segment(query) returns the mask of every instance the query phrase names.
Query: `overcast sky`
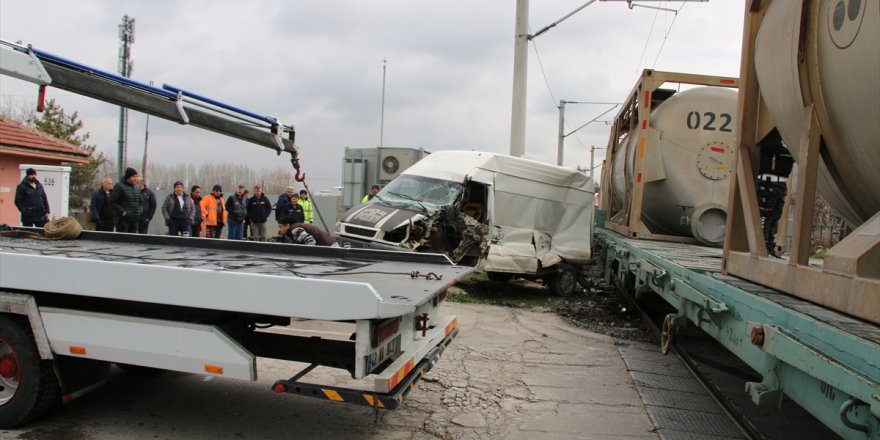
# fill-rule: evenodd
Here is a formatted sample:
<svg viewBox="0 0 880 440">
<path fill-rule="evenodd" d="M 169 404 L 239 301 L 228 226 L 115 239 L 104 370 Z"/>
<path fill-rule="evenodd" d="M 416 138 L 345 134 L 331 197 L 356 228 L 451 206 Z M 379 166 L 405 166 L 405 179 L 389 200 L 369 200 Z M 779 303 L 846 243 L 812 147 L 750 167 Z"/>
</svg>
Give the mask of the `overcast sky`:
<svg viewBox="0 0 880 440">
<path fill-rule="evenodd" d="M 0 0 L 0 39 L 22 43 L 105 70 L 116 71 L 119 44 L 118 27 L 124 13 L 136 19 L 133 78 L 143 82 L 168 83 L 253 112 L 273 116 L 296 127 L 303 165 L 315 190 L 340 185 L 344 147 L 373 147 L 379 145 L 383 59 L 387 59 L 384 147 L 423 147 L 428 150 L 465 149 L 509 153 L 516 0 L 284 1 L 118 1 L 104 0 L 26 1 Z M 681 11 L 677 14 L 637 7 L 629 9 L 623 1 L 596 2 L 533 41 L 529 49 L 526 157 L 556 163 L 559 100 L 621 102 L 643 68 L 738 77 L 744 1 L 714 0 L 706 2 L 640 2 Z M 278 158 L 272 150 L 151 117 L 149 149 L 150 161 L 164 162 L 245 161 L 257 169 L 290 166 L 285 157 Z M 68 113 L 77 110 L 98 149 L 115 158 L 119 108 L 50 87 L 47 98 L 55 98 Z M 565 166 L 589 165 L 589 146 L 605 147 L 610 127 L 596 122 L 565 139 Z M 587 0 L 532 0 L 529 21 L 533 33 L 575 9 Z M 3 102 L 35 103 L 37 87 L 2 75 L 0 85 Z M 128 157 L 139 168 L 144 146 L 145 114 L 130 112 Z M 610 106 L 584 104 L 566 106 L 567 132 L 606 111 Z M 601 119 L 611 119 L 616 110 Z"/>
</svg>

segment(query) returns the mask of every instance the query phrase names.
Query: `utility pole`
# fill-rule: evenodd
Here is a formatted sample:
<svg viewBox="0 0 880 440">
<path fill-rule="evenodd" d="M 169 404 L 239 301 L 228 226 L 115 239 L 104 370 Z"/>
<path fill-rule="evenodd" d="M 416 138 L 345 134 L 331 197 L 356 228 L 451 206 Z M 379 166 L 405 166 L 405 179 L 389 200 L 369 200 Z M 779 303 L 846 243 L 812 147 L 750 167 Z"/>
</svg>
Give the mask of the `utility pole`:
<svg viewBox="0 0 880 440">
<path fill-rule="evenodd" d="M 121 46 L 119 50 L 119 56 L 118 71 L 123 77 L 130 78 L 132 73 L 133 63 L 131 60 L 131 47 L 134 42 L 134 28 L 135 20 L 125 14 L 119 27 L 119 35 Z M 117 175 L 121 178 L 127 163 L 127 140 L 128 118 L 128 109 L 124 107 L 120 107 L 119 130 L 118 134 L 117 169 Z"/>
<path fill-rule="evenodd" d="M 563 149 L 565 136 L 564 133 L 564 117 L 566 100 L 560 100 L 558 108 L 559 110 L 558 142 L 557 161 L 557 166 L 563 166 Z"/>
<path fill-rule="evenodd" d="M 529 38 L 528 27 L 529 0 L 517 0 L 515 35 L 514 69 L 511 127 L 510 156 L 522 157 L 525 152 L 526 105 L 528 56 L 528 42 Z"/>
<path fill-rule="evenodd" d="M 386 76 L 386 72 L 387 58 L 383 60 L 383 71 L 382 92 L 381 109 L 380 132 L 380 137 L 379 148 L 383 147 L 384 127 L 384 114 L 385 94 Z"/>
<path fill-rule="evenodd" d="M 591 180 L 593 179 L 594 171 L 593 169 L 594 165 L 594 157 L 596 148 L 595 146 L 591 146 L 590 165 L 590 169 L 589 173 Z"/>
<path fill-rule="evenodd" d="M 601 117 L 620 105 L 619 103 L 599 102 L 570 101 L 560 100 L 560 103 L 558 107 L 559 111 L 558 141 L 557 164 L 559 166 L 563 166 L 564 139 L 590 124 L 596 121 Z M 584 124 L 568 133 L 564 133 L 564 125 L 565 105 L 567 104 L 589 104 L 612 105 L 612 107 L 602 113 Z"/>
<path fill-rule="evenodd" d="M 146 117 L 146 122 L 145 135 L 143 157 L 141 175 L 146 181 L 147 173 L 147 160 L 148 152 L 149 130 L 149 124 L 150 116 L 148 113 Z M 150 81 L 150 85 L 153 85 L 153 81 Z"/>
<path fill-rule="evenodd" d="M 594 146 L 591 146 L 590 167 L 590 178 L 594 180 L 594 167 L 595 169 L 594 161 L 595 151 L 598 150 L 604 150 L 607 148 L 603 147 L 598 148 Z"/>
</svg>

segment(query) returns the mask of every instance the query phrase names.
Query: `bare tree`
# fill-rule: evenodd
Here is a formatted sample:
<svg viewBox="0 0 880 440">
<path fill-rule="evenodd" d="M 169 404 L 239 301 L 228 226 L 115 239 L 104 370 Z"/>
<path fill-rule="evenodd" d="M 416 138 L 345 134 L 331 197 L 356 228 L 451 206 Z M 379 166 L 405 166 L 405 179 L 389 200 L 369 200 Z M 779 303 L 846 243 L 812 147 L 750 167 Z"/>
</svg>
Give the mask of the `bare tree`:
<svg viewBox="0 0 880 440">
<path fill-rule="evenodd" d="M 8 95 L 2 95 L 2 102 L 0 102 L 0 115 L 8 117 L 19 122 L 26 123 L 36 118 L 36 110 L 33 102 L 27 101 L 20 97 Z"/>
<path fill-rule="evenodd" d="M 258 183 L 263 186 L 264 192 L 272 194 L 283 192 L 286 187 L 294 183 L 292 172 L 283 168 L 254 170 L 245 164 L 237 163 L 203 163 L 199 165 L 188 163 L 169 164 L 159 163 L 152 163 L 148 183 L 151 188 L 167 189 L 171 187 L 175 181 L 181 181 L 188 187 L 197 184 L 205 188 L 209 188 L 216 184 L 220 184 L 228 193 L 233 188 L 240 184 L 244 185 L 249 188 Z"/>
</svg>

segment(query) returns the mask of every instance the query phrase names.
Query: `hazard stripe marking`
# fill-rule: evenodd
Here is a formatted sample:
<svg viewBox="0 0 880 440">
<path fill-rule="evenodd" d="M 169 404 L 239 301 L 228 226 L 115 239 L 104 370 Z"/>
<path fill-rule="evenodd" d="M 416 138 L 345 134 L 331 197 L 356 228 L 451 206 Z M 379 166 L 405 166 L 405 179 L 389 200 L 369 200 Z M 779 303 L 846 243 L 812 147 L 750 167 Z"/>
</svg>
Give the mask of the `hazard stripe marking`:
<svg viewBox="0 0 880 440">
<path fill-rule="evenodd" d="M 384 408 L 385 406 L 381 400 L 374 399 L 373 395 L 369 394 L 363 394 L 364 399 L 368 402 L 369 406 L 377 406 L 380 408 Z"/>
<path fill-rule="evenodd" d="M 339 393 L 333 390 L 326 389 L 322 389 L 322 391 L 329 400 L 338 401 L 344 401 L 344 400 L 339 394 Z"/>
<path fill-rule="evenodd" d="M 642 129 L 647 129 L 647 126 L 648 122 L 649 121 L 645 120 L 643 121 L 642 122 Z"/>
<path fill-rule="evenodd" d="M 457 326 L 457 318 L 454 318 L 450 323 L 446 325 L 445 330 L 445 336 L 448 336 Z"/>
<path fill-rule="evenodd" d="M 414 362 L 411 357 L 404 366 L 399 369 L 395 375 L 391 377 L 390 382 L 390 390 L 395 389 L 398 383 L 405 378 L 408 373 L 412 370 Z"/>
</svg>

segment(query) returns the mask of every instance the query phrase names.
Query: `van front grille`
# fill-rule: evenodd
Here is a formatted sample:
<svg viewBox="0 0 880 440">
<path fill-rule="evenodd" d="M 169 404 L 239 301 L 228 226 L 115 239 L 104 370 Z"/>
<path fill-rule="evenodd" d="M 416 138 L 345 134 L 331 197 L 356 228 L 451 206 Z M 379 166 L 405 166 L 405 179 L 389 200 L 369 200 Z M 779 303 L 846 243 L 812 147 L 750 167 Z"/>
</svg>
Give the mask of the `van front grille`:
<svg viewBox="0 0 880 440">
<path fill-rule="evenodd" d="M 364 228 L 346 225 L 345 228 L 346 233 L 348 233 L 369 238 L 373 238 L 377 232 L 375 230 Z"/>
</svg>

